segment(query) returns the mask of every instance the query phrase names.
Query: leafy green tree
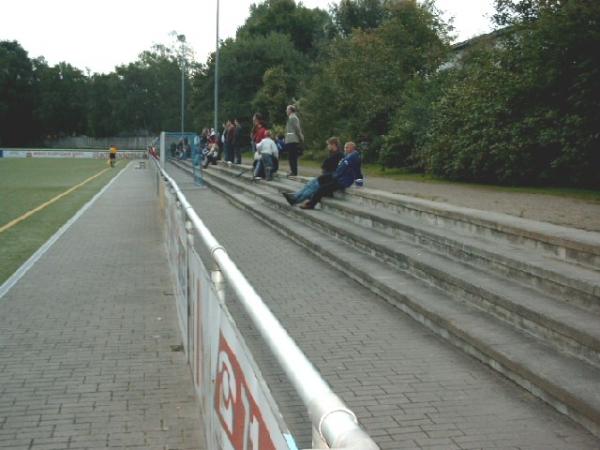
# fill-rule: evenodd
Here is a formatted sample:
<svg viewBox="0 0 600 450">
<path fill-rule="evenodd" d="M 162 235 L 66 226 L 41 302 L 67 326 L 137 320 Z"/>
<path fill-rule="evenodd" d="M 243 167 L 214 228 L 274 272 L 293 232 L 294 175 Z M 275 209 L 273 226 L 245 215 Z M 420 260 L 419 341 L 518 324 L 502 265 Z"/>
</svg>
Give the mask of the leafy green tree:
<svg viewBox="0 0 600 450">
<path fill-rule="evenodd" d="M 117 116 L 116 112 L 120 91 L 118 87 L 120 81 L 118 77 L 114 72 L 110 74 L 96 74 L 92 76 L 88 84 L 87 122 L 87 134 L 94 137 L 103 137 L 114 136 L 121 131 L 117 120 Z"/>
<path fill-rule="evenodd" d="M 445 57 L 447 49 L 444 25 L 428 4 L 422 5 L 413 2 L 390 3 L 386 9 L 388 18 L 377 28 L 369 30 L 355 29 L 348 38 L 341 37 L 334 39 L 320 60 L 318 72 L 312 79 L 302 101 L 302 109 L 306 117 L 308 138 L 318 145 L 331 133 L 369 141 L 387 133 L 396 110 L 402 106 L 402 93 L 407 82 L 416 77 L 425 77 L 435 72 Z M 378 156 L 372 153 L 367 159 L 376 160 Z M 329 109 L 323 110 L 324 102 Z"/>
<path fill-rule="evenodd" d="M 87 88 L 88 79 L 80 70 L 67 63 L 63 62 L 51 67 L 42 59 L 35 59 L 34 64 L 35 88 L 35 99 L 34 116 L 38 124 L 39 132 L 44 136 L 61 133 L 68 134 L 83 134 L 86 130 Z"/>
<path fill-rule="evenodd" d="M 0 41 L 0 143 L 7 146 L 15 146 L 22 145 L 30 140 L 35 128 L 33 117 L 34 78 L 32 64 L 27 53 L 17 41 Z"/>
<path fill-rule="evenodd" d="M 406 83 L 401 95 L 401 105 L 395 112 L 391 122 L 391 128 L 385 137 L 379 157 L 379 161 L 383 167 L 402 167 L 422 172 L 425 168 L 423 149 L 428 142 L 433 112 L 435 104 L 443 94 L 448 79 L 451 75 L 446 71 L 440 71 L 428 77 L 415 77 Z"/>
<path fill-rule="evenodd" d="M 307 8 L 293 0 L 268 0 L 259 4 L 253 4 L 250 9 L 250 14 L 243 26 L 238 29 L 237 38 L 241 40 L 248 36 L 266 36 L 272 33 L 277 33 L 287 35 L 296 49 L 303 53 L 314 53 L 318 45 L 325 37 L 325 31 L 330 25 L 330 19 L 326 11 L 316 8 L 312 9 Z"/>
<path fill-rule="evenodd" d="M 290 76 L 281 65 L 267 69 L 264 74 L 262 86 L 255 96 L 252 102 L 253 110 L 264 112 L 268 121 L 274 124 L 286 124 L 286 116 L 285 109 L 293 94 L 295 88 L 290 83 Z"/>
<path fill-rule="evenodd" d="M 295 96 L 294 87 L 299 86 L 308 61 L 307 57 L 296 49 L 288 36 L 277 33 L 272 33 L 266 36 L 251 36 L 238 40 L 229 39 L 223 42 L 220 49 L 219 82 L 219 108 L 220 121 L 236 117 L 248 119 L 252 116 L 255 97 L 264 99 L 265 92 L 272 88 L 263 89 L 263 80 L 276 82 L 277 74 L 286 73 L 286 95 Z M 214 54 L 205 65 L 197 70 L 193 83 L 193 101 L 194 115 L 197 120 L 196 124 L 199 128 L 213 123 L 212 116 L 214 97 Z M 271 74 L 265 77 L 265 71 L 272 69 Z"/>
<path fill-rule="evenodd" d="M 333 28 L 334 32 L 344 37 L 350 36 L 355 29 L 364 31 L 375 29 L 382 25 L 384 21 L 390 17 L 390 9 L 385 5 L 389 5 L 390 1 L 374 0 L 342 0 L 337 4 L 333 4 L 330 9 L 333 21 Z"/>
<path fill-rule="evenodd" d="M 497 1 L 501 23 L 511 22 L 511 32 L 505 35 L 500 45 L 478 48 L 457 72 L 455 79 L 436 106 L 431 131 L 432 141 L 427 145 L 428 163 L 433 173 L 458 179 L 519 184 L 552 184 L 599 187 L 600 180 L 596 173 L 600 163 L 600 57 L 597 51 L 600 46 L 600 3 L 583 0 L 572 0 L 568 2 L 534 0 L 526 2 Z"/>
</svg>

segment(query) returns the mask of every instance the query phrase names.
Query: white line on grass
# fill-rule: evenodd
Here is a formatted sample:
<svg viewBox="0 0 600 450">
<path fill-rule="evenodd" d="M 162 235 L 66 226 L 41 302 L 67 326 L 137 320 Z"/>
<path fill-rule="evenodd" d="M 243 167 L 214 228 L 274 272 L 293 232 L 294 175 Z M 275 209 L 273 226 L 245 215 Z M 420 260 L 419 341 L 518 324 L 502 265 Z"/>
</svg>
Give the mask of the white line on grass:
<svg viewBox="0 0 600 450">
<path fill-rule="evenodd" d="M 114 177 L 91 199 L 80 209 L 53 235 L 24 263 L 0 286 L 0 299 L 25 275 L 28 271 L 49 249 L 95 202 L 129 167 L 131 164 L 130 162 L 121 172 Z"/>
</svg>

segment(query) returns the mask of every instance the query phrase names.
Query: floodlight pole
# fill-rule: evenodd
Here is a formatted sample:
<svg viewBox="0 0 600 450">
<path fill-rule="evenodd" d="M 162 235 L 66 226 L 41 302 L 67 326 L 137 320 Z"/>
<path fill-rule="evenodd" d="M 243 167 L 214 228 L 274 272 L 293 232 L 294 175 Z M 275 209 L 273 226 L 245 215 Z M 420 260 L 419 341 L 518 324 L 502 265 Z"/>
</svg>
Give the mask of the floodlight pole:
<svg viewBox="0 0 600 450">
<path fill-rule="evenodd" d="M 186 39 L 184 34 L 182 34 L 177 36 L 177 38 L 181 43 L 181 133 L 184 134 L 184 123 L 185 87 L 185 63 L 184 44 Z"/>
<path fill-rule="evenodd" d="M 219 54 L 219 0 L 217 0 L 216 21 L 216 46 L 215 69 L 214 94 L 214 127 L 215 133 L 218 133 L 218 86 Z"/>
</svg>

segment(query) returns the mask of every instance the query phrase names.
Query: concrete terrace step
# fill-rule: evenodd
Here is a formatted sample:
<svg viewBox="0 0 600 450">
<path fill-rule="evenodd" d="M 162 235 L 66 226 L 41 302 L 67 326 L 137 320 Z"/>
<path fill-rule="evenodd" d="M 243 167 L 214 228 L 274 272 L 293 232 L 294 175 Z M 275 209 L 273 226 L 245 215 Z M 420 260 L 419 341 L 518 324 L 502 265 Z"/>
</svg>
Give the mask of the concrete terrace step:
<svg viewBox="0 0 600 450">
<path fill-rule="evenodd" d="M 267 206 L 267 201 L 284 203 L 277 195 L 255 192 L 253 198 L 239 192 L 246 187 L 226 185 L 224 176 L 213 173 L 206 178 L 213 188 L 224 195 L 237 205 L 312 252 L 388 301 L 460 348 L 511 379 L 532 393 L 583 425 L 596 435 L 600 435 L 600 370 L 576 358 L 557 351 L 539 340 L 495 318 L 466 302 L 458 301 L 440 289 L 403 271 L 385 264 L 377 258 L 358 251 L 344 242 L 324 236 L 322 232 Z M 323 214 L 300 211 L 306 215 Z"/>
<path fill-rule="evenodd" d="M 347 190 L 346 196 L 353 201 L 360 202 L 366 206 L 386 208 L 396 212 L 407 214 L 428 222 L 433 225 L 445 228 L 465 229 L 473 234 L 477 234 L 505 242 L 517 243 L 547 254 L 561 260 L 579 264 L 600 272 L 600 233 L 581 230 L 526 219 L 499 213 L 477 210 L 429 200 L 367 188 Z M 296 176 L 289 179 L 303 183 L 311 178 Z M 233 166 L 247 171 L 251 166 Z"/>
<path fill-rule="evenodd" d="M 411 216 L 391 211 L 387 208 L 366 206 L 359 202 L 343 201 L 354 197 L 355 193 L 350 189 L 351 194 L 347 194 L 344 199 L 325 199 L 323 206 L 324 210 L 333 212 L 361 225 L 367 226 L 390 235 L 407 239 L 476 266 L 487 266 L 489 270 L 506 276 L 536 288 L 564 301 L 575 304 L 591 312 L 600 312 L 600 272 L 588 269 L 546 256 L 535 251 L 510 243 L 504 243 L 500 246 L 497 241 L 477 235 L 473 236 L 468 230 L 442 229 Z M 265 187 L 279 192 L 297 189 L 301 185 L 283 178 L 272 182 L 261 182 Z M 235 176 L 241 180 L 250 181 L 252 176 L 244 174 L 240 175 L 239 167 L 220 166 L 216 169 Z"/>
<path fill-rule="evenodd" d="M 241 189 L 264 200 L 269 206 L 279 209 L 285 214 L 290 215 L 332 236 L 349 243 L 354 247 L 377 258 L 386 263 L 437 286 L 458 299 L 464 299 L 498 318 L 548 341 L 558 349 L 568 351 L 593 364 L 600 365 L 600 317 L 570 306 L 532 289 L 483 271 L 398 238 L 391 237 L 364 228 L 331 215 L 320 212 L 315 214 L 290 207 L 279 197 L 264 192 L 259 185 L 243 186 L 240 182 L 213 172 L 209 175 L 234 188 Z"/>
<path fill-rule="evenodd" d="M 523 245 L 567 262 L 576 263 L 600 272 L 600 233 L 575 229 L 521 218 L 499 213 L 477 210 L 388 192 L 366 189 L 361 189 L 351 192 L 352 198 L 368 206 L 379 206 L 427 220 L 432 224 L 445 228 L 450 227 L 468 230 L 474 234 L 478 234 L 503 241 Z"/>
</svg>

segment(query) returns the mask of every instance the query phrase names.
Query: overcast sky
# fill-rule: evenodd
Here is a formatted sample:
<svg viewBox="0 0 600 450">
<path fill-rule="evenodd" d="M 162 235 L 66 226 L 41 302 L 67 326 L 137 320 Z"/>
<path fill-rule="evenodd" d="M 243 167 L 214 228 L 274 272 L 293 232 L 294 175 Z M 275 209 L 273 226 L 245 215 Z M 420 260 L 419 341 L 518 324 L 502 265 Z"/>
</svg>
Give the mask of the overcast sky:
<svg viewBox="0 0 600 450">
<path fill-rule="evenodd" d="M 17 40 L 32 57 L 44 56 L 51 65 L 65 61 L 83 70 L 87 68 L 92 72 L 110 72 L 117 65 L 133 62 L 140 53 L 156 43 L 170 44 L 173 39 L 169 33 L 175 30 L 186 35 L 188 42 L 195 51 L 196 59 L 203 62 L 215 47 L 215 30 L 216 0 L 99 0 L 0 0 L 0 40 Z M 493 12 L 493 0 L 436 0 L 438 7 L 445 12 L 447 18 L 453 17 L 457 42 L 491 30 L 490 17 Z M 248 17 L 250 5 L 261 1 L 253 0 L 220 0 L 220 39 L 234 36 L 237 29 Z M 328 9 L 328 5 L 338 1 L 326 0 L 303 0 L 304 6 Z"/>
</svg>

